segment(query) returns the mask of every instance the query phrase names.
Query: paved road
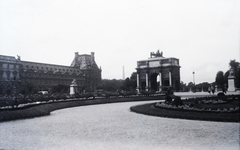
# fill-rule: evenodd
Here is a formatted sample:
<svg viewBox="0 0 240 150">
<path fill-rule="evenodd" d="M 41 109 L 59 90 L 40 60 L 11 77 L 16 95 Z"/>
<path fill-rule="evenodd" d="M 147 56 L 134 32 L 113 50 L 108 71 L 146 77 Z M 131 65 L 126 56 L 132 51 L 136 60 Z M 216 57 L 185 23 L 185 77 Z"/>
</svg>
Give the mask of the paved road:
<svg viewBox="0 0 240 150">
<path fill-rule="evenodd" d="M 31 119 L 20 120 L 0 123 L 0 149 L 27 149 L 31 150 L 38 149 L 61 149 L 101 150 L 147 150 L 145 149 L 157 150 L 161 149 L 168 150 L 176 149 L 193 150 L 191 149 L 200 150 L 206 149 L 213 150 L 225 150 L 239 150 L 239 123 L 226 123 L 220 122 L 198 121 L 165 118 L 149 116 L 134 113 L 129 110 L 130 106 L 150 102 L 129 102 L 127 103 L 121 103 L 98 105 L 87 106 L 64 109 L 53 112 L 48 116 Z"/>
</svg>

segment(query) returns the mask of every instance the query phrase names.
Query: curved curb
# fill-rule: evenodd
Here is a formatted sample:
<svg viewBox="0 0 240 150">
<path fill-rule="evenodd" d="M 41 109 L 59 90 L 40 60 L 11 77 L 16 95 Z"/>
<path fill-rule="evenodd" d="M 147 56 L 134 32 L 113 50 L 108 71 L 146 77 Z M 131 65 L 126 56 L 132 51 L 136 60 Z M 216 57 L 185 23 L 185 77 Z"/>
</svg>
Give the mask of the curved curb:
<svg viewBox="0 0 240 150">
<path fill-rule="evenodd" d="M 129 102 L 138 101 L 157 100 L 159 100 L 163 98 L 161 97 L 131 97 L 127 98 L 123 98 L 111 99 L 112 98 L 104 99 L 84 100 L 61 101 L 60 102 L 56 101 L 57 102 L 46 103 L 30 106 L 23 108 L 12 109 L 6 110 L 0 110 L 0 122 L 13 120 L 24 119 L 32 118 L 37 117 L 43 116 L 50 115 L 51 112 L 57 110 L 67 108 L 82 106 L 91 105 L 103 104 L 110 103 Z"/>
<path fill-rule="evenodd" d="M 147 103 L 149 104 L 138 105 L 130 107 L 130 110 L 137 113 L 154 116 L 170 118 L 185 119 L 195 120 L 210 121 L 231 122 L 240 122 L 240 113 L 220 113 L 202 112 L 191 111 L 177 110 L 160 108 L 156 108 L 154 105 L 157 103 Z"/>
</svg>

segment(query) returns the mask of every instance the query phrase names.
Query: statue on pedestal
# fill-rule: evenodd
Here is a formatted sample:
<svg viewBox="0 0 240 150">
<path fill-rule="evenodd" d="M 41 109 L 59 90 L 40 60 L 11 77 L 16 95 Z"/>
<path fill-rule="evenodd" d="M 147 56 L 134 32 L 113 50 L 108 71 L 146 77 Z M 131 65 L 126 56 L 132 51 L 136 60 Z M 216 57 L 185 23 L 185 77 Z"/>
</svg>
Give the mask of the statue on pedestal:
<svg viewBox="0 0 240 150">
<path fill-rule="evenodd" d="M 77 86 L 76 79 L 73 79 L 72 83 L 71 81 L 70 90 L 70 95 L 73 95 L 77 93 Z"/>
<path fill-rule="evenodd" d="M 229 71 L 228 82 L 228 91 L 233 92 L 235 92 L 235 80 L 234 71 L 232 67 L 231 67 Z"/>
<path fill-rule="evenodd" d="M 21 60 L 21 58 L 18 54 L 17 56 L 17 60 Z"/>
</svg>

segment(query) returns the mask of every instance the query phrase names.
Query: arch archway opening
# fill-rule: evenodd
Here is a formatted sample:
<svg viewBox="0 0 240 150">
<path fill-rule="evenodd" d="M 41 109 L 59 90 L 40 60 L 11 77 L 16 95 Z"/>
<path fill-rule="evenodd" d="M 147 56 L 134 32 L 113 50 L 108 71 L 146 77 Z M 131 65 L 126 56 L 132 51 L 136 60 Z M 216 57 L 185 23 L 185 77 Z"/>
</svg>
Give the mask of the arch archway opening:
<svg viewBox="0 0 240 150">
<path fill-rule="evenodd" d="M 141 83 L 141 91 L 145 91 L 146 87 L 146 82 L 144 81 L 142 82 Z"/>
<path fill-rule="evenodd" d="M 169 85 L 169 80 L 164 80 L 163 86 L 164 85 L 165 86 L 169 86 L 170 84 Z"/>
<path fill-rule="evenodd" d="M 151 91 L 158 91 L 159 87 L 159 74 L 155 73 L 154 73 L 152 74 L 151 75 L 150 79 Z"/>
<path fill-rule="evenodd" d="M 179 81 L 177 79 L 175 82 L 175 90 L 178 91 L 180 90 Z"/>
</svg>

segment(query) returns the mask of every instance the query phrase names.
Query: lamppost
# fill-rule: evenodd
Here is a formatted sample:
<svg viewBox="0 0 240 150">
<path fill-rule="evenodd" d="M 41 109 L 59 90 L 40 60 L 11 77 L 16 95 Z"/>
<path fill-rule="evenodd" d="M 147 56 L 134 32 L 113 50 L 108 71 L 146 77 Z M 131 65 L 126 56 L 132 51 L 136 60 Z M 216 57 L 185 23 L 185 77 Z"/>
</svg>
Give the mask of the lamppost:
<svg viewBox="0 0 240 150">
<path fill-rule="evenodd" d="M 193 93 L 195 90 L 194 85 L 195 87 L 195 76 L 194 78 L 195 72 L 193 70 L 193 86 L 191 90 L 192 90 Z"/>
<path fill-rule="evenodd" d="M 193 83 L 195 86 L 195 72 L 193 70 Z"/>
</svg>

